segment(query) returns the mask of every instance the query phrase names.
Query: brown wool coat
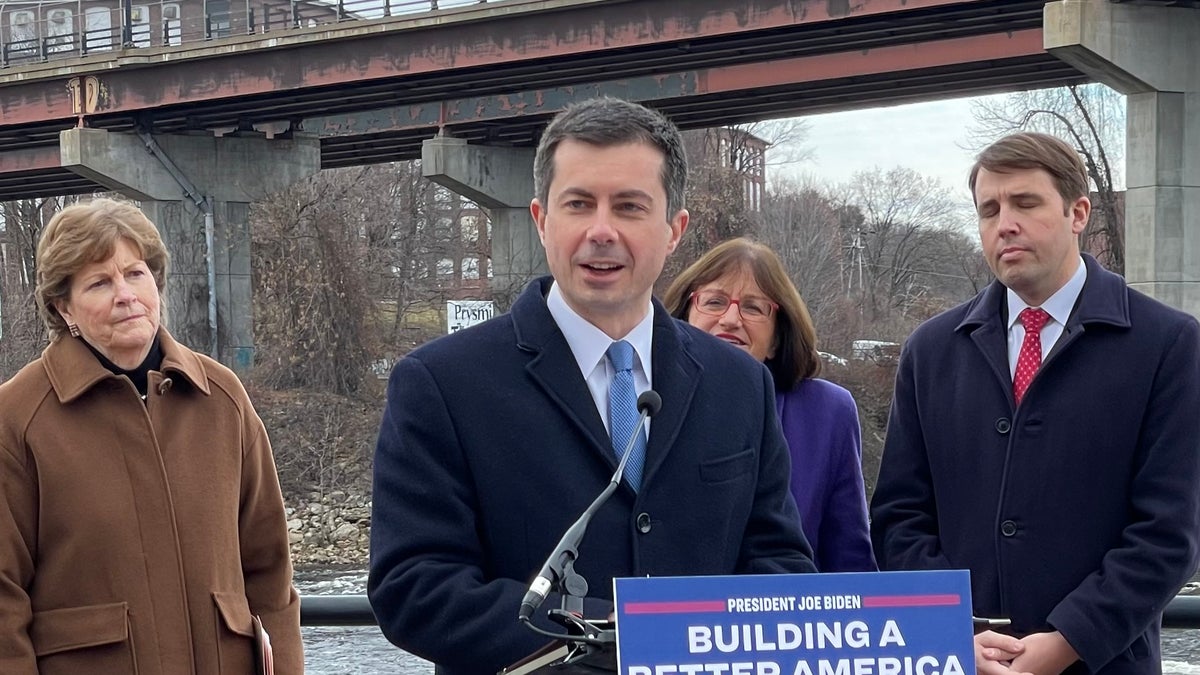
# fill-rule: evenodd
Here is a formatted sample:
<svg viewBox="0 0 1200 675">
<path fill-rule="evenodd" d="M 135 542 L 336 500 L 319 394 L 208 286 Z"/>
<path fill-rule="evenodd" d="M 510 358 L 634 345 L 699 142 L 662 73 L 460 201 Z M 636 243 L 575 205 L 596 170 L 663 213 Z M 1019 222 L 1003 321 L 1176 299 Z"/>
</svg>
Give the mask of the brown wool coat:
<svg viewBox="0 0 1200 675">
<path fill-rule="evenodd" d="M 284 507 L 267 435 L 236 375 L 215 361 L 184 348 L 161 329 L 162 372 L 151 372 L 145 405 L 128 378 L 111 375 L 78 338 L 62 337 L 0 388 L 0 673 L 7 675 L 80 675 L 86 673 L 157 675 L 251 673 L 251 614 L 260 615 L 274 646 L 277 675 L 303 673 L 298 597 L 292 585 Z"/>
</svg>

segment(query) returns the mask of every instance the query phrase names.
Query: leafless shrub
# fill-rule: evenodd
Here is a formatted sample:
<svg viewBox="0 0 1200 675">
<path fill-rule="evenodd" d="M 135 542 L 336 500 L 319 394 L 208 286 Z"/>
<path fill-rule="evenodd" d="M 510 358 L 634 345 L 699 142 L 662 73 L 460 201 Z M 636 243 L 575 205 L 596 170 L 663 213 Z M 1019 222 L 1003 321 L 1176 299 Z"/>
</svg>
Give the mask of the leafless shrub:
<svg viewBox="0 0 1200 675">
<path fill-rule="evenodd" d="M 374 196 L 365 190 L 361 182 L 347 180 L 336 172 L 323 172 L 256 205 L 252 222 L 252 246 L 255 298 L 255 333 L 258 349 L 254 378 L 274 388 L 306 388 L 344 394 L 356 393 L 368 375 L 371 335 L 367 325 L 375 307 L 368 290 L 365 248 L 359 233 Z"/>
<path fill-rule="evenodd" d="M 44 324 L 38 314 L 34 294 L 36 283 L 36 247 L 43 228 L 53 214 L 76 199 L 71 196 L 0 203 L 0 381 L 5 380 L 38 356 L 47 343 L 48 337 Z"/>
</svg>

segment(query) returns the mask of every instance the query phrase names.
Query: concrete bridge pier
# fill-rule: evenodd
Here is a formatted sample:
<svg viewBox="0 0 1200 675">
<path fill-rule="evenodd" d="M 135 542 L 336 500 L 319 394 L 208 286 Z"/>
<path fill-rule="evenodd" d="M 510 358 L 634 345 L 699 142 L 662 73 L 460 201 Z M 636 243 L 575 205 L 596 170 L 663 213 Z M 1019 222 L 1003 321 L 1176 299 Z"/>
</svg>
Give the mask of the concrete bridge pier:
<svg viewBox="0 0 1200 675">
<path fill-rule="evenodd" d="M 1047 4 L 1044 10 L 1044 44 L 1048 51 L 1098 80 L 1127 95 L 1126 222 L 1126 276 L 1130 285 L 1168 304 L 1200 317 L 1200 39 L 1200 9 L 1079 0 L 1061 0 Z"/>
<path fill-rule="evenodd" d="M 491 285 L 495 299 L 505 309 L 531 277 L 549 273 L 544 253 L 529 211 L 529 204 L 534 194 L 532 181 L 534 149 L 469 145 L 462 139 L 440 136 L 423 142 L 422 148 L 422 172 L 425 177 L 458 194 L 471 199 L 485 209 L 491 221 L 491 259 L 493 274 Z"/>
<path fill-rule="evenodd" d="M 61 166 L 138 201 L 148 216 L 158 227 L 171 254 L 164 309 L 165 323 L 176 338 L 193 349 L 207 353 L 242 373 L 253 365 L 254 354 L 249 205 L 320 170 L 319 139 L 298 134 L 290 139 L 116 133 L 98 129 L 74 128 L 60 133 Z"/>
</svg>

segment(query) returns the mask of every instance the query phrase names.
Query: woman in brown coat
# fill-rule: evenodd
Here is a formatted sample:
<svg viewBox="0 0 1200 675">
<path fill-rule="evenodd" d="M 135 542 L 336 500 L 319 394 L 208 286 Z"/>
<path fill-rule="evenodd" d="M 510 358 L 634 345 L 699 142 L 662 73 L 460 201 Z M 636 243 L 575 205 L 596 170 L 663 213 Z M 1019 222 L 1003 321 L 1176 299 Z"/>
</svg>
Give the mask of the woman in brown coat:
<svg viewBox="0 0 1200 675">
<path fill-rule="evenodd" d="M 47 225 L 37 249 L 37 301 L 52 340 L 41 356 L 0 387 L 0 672 L 9 675 L 81 675 L 85 673 L 156 675 L 248 674 L 254 666 L 254 617 L 260 617 L 274 647 L 275 674 L 290 675 L 303 672 L 298 596 L 293 588 L 283 501 L 266 432 L 237 377 L 222 365 L 177 343 L 160 324 L 160 296 L 165 284 L 167 251 L 154 225 L 134 205 L 99 199 L 62 210 Z"/>
</svg>

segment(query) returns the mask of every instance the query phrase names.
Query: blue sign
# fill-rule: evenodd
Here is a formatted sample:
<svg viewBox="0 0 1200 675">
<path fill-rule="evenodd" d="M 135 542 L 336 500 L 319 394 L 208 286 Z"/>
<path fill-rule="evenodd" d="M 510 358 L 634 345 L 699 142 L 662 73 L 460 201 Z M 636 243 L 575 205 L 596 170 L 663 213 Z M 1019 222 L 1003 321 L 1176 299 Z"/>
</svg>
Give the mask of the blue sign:
<svg viewBox="0 0 1200 675">
<path fill-rule="evenodd" d="M 616 606 L 619 675 L 971 675 L 975 674 L 969 572 L 961 570 L 866 573 L 623 578 L 613 580 Z"/>
</svg>

